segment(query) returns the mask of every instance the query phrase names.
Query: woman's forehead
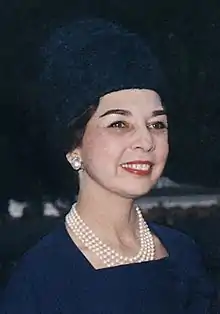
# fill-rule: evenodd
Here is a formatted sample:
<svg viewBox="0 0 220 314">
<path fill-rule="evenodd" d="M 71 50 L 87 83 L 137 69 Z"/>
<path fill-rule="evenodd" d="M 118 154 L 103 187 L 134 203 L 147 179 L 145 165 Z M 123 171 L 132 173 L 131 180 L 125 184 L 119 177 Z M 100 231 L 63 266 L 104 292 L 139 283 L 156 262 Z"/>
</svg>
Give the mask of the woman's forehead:
<svg viewBox="0 0 220 314">
<path fill-rule="evenodd" d="M 127 90 L 123 90 L 112 92 L 103 96 L 100 100 L 99 105 L 96 112 L 96 115 L 105 115 L 105 110 L 111 111 L 116 109 L 120 115 L 120 110 L 123 110 L 129 114 L 129 112 L 139 111 L 144 112 L 149 112 L 154 110 L 163 108 L 160 97 L 156 92 L 152 90 L 142 89 L 129 89 Z"/>
</svg>

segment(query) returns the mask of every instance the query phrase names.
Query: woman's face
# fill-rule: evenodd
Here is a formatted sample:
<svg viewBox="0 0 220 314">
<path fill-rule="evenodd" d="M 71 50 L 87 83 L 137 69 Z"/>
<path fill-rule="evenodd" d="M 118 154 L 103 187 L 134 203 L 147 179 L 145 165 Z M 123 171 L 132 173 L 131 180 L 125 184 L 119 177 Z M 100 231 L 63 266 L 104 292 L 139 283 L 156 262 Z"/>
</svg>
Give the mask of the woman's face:
<svg viewBox="0 0 220 314">
<path fill-rule="evenodd" d="M 101 187 L 111 192 L 127 198 L 136 198 L 148 192 L 156 182 L 160 176 L 164 168 L 168 153 L 168 141 L 167 118 L 159 96 L 155 91 L 143 89 L 129 89 L 110 93 L 101 98 L 96 111 L 87 124 L 81 147 L 77 150 L 81 157 L 84 165 L 84 169 L 83 176 L 86 183 Z"/>
</svg>

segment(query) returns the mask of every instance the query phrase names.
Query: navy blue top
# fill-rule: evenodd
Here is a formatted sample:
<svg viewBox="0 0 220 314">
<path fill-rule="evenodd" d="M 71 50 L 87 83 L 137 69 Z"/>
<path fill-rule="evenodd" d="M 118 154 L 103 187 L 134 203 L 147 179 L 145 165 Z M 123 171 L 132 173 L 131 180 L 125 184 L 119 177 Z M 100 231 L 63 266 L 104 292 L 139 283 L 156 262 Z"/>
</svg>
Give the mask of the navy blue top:
<svg viewBox="0 0 220 314">
<path fill-rule="evenodd" d="M 132 264 L 96 270 L 88 261 L 70 238 L 63 224 L 40 241 L 35 247 L 25 254 L 15 271 L 6 289 L 0 314 L 107 314 L 180 314 L 184 313 L 191 314 L 199 314 L 218 313 L 217 310 L 211 311 L 211 301 L 214 291 L 200 260 L 200 255 L 193 241 L 187 236 L 175 230 L 152 223 L 150 225 L 151 230 L 161 241 L 167 250 L 170 256 L 154 261 Z"/>
</svg>

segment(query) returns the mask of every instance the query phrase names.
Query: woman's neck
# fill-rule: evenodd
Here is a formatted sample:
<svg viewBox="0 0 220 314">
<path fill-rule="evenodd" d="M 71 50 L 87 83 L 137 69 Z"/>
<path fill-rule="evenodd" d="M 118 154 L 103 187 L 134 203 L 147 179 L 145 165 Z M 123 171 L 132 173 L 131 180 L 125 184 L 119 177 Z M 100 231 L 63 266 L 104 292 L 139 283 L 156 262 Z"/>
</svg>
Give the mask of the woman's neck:
<svg viewBox="0 0 220 314">
<path fill-rule="evenodd" d="M 92 193 L 88 191 L 84 191 L 79 193 L 77 204 L 76 208 L 79 215 L 84 221 L 93 231 L 98 236 L 105 241 L 105 239 L 109 239 L 113 242 L 120 242 L 130 240 L 136 236 L 137 226 L 138 221 L 136 213 L 132 199 L 127 199 L 106 191 L 102 193 Z"/>
</svg>

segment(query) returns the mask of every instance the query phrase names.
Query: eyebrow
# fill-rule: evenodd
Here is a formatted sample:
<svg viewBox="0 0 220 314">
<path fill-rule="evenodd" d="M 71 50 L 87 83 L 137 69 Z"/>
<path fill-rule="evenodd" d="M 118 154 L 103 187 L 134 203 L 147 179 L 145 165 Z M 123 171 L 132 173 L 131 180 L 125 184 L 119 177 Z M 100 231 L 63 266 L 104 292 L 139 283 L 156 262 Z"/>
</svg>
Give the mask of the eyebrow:
<svg viewBox="0 0 220 314">
<path fill-rule="evenodd" d="M 109 115 L 115 114 L 119 115 L 128 116 L 132 116 L 132 113 L 130 111 L 122 109 L 113 109 L 106 111 L 106 112 L 99 116 L 99 118 Z M 161 109 L 159 110 L 154 110 L 152 113 L 152 117 L 155 117 L 161 115 L 166 115 L 166 113 L 165 109 Z"/>
</svg>

